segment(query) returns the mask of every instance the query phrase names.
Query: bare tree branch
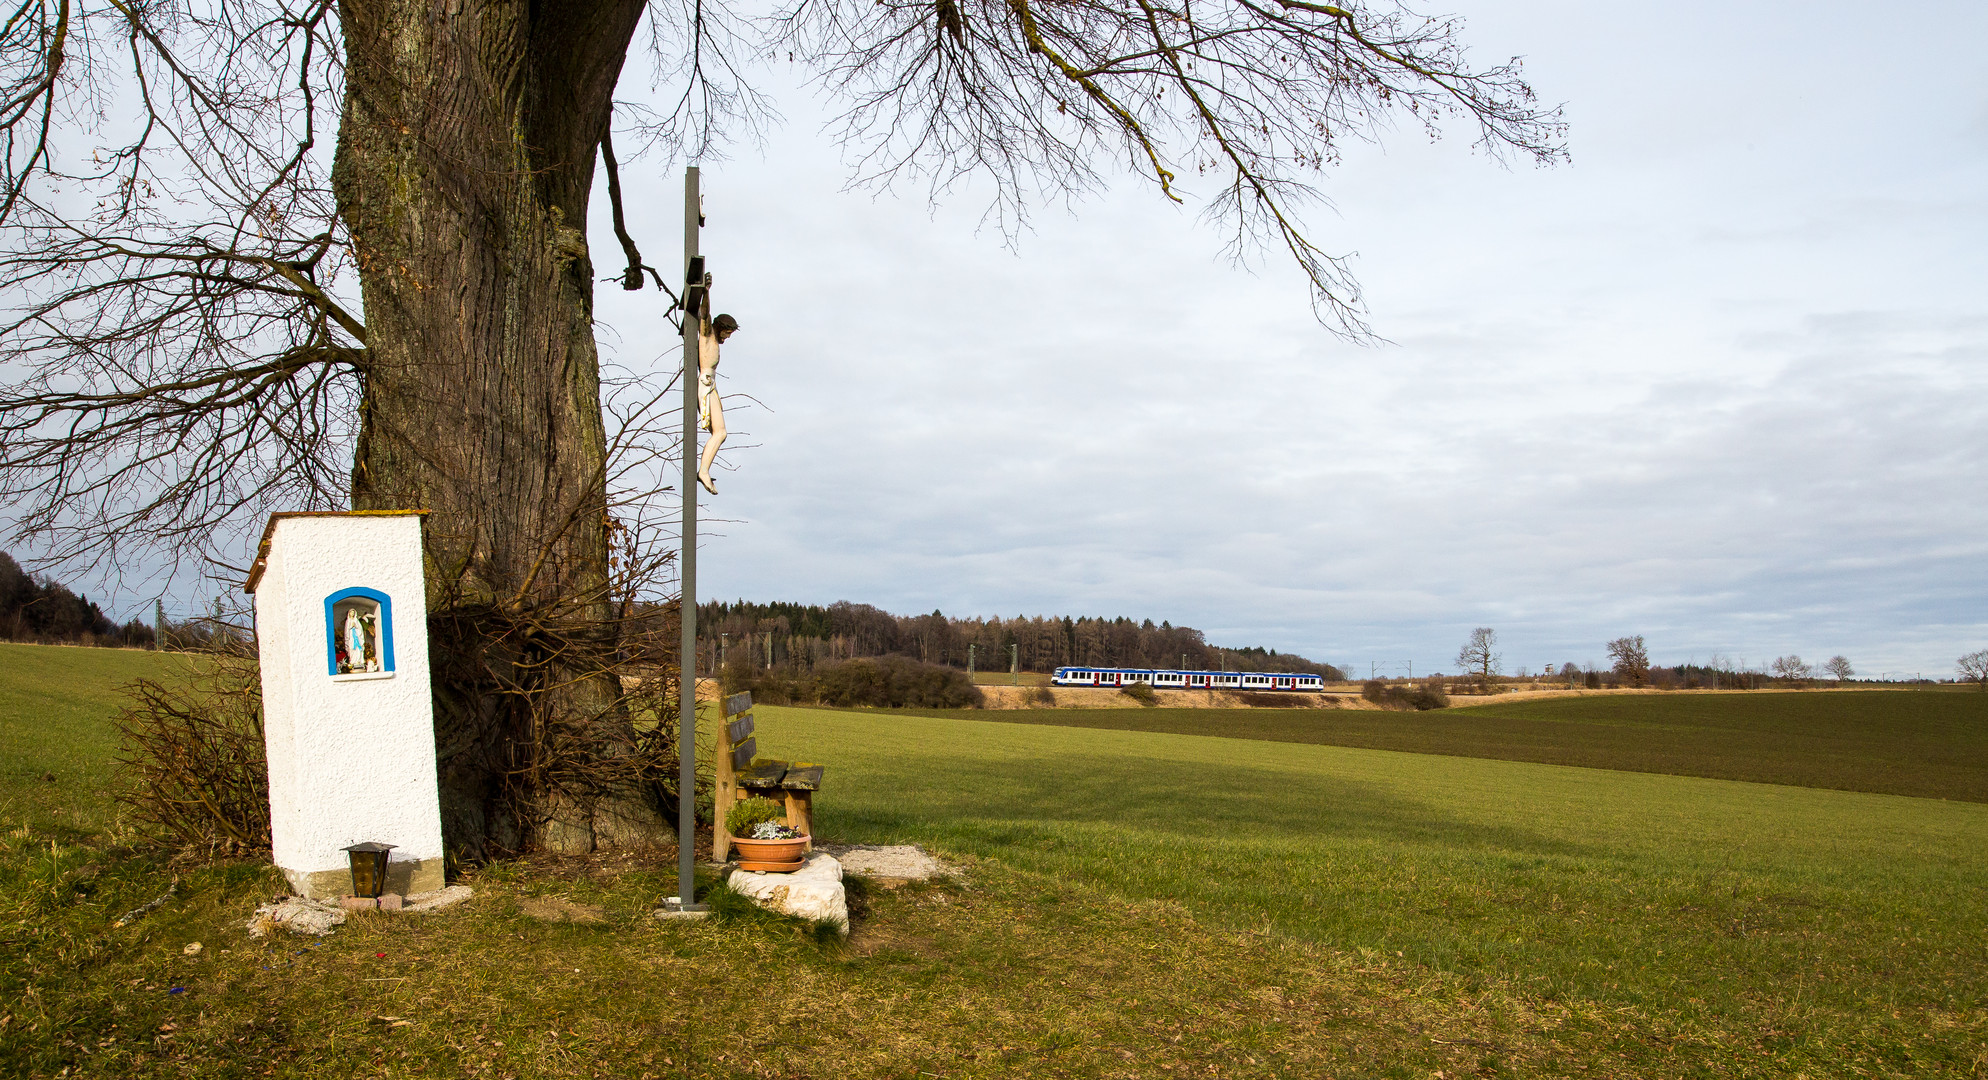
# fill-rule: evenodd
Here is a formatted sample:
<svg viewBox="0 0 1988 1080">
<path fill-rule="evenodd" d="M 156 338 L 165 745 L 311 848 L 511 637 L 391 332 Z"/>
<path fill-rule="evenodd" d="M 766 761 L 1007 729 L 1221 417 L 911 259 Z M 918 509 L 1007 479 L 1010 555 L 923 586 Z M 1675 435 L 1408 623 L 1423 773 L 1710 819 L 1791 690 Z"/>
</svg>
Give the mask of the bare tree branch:
<svg viewBox="0 0 1988 1080">
<path fill-rule="evenodd" d="M 1421 17 L 1403 7 L 1344 7 L 1289 0 L 1196 6 L 1184 0 L 877 0 L 798 0 L 776 17 L 776 40 L 819 68 L 821 85 L 847 103 L 839 124 L 860 184 L 924 183 L 934 199 L 970 177 L 988 177 L 996 188 L 989 214 L 1007 232 L 1025 226 L 1032 199 L 1071 198 L 1102 185 L 1112 161 L 1121 161 L 1178 201 L 1184 176 L 1210 176 L 1221 184 L 1206 201 L 1206 215 L 1228 231 L 1232 256 L 1245 260 L 1265 249 L 1281 249 L 1309 276 L 1319 318 L 1354 339 L 1370 338 L 1358 286 L 1342 257 L 1329 254 L 1313 240 L 1300 211 L 1322 200 L 1317 181 L 1348 139 L 1370 140 L 1403 115 L 1434 135 L 1453 119 L 1475 126 L 1477 145 L 1494 155 L 1517 154 L 1545 163 L 1565 157 L 1560 111 L 1538 107 L 1516 61 L 1477 69 L 1463 55 L 1460 19 Z"/>
<path fill-rule="evenodd" d="M 344 505 L 351 453 L 372 371 L 356 291 L 359 262 L 337 213 L 319 121 L 344 109 L 344 45 L 336 0 L 20 0 L 0 18 L 0 284 L 11 304 L 0 316 L 0 498 L 11 503 L 10 525 L 58 555 L 102 559 L 133 546 L 200 555 L 269 509 Z M 1433 134 L 1461 122 L 1493 157 L 1563 158 L 1560 112 L 1538 106 L 1515 61 L 1478 67 L 1464 56 L 1459 19 L 1421 16 L 1400 5 L 1343 5 L 1290 0 L 794 0 L 760 23 L 721 0 L 651 0 L 647 76 L 665 106 L 619 102 L 621 131 L 640 154 L 711 158 L 730 137 L 755 138 L 777 115 L 749 80 L 749 65 L 780 54 L 810 66 L 844 105 L 839 125 L 859 185 L 923 184 L 934 198 L 969 180 L 992 181 L 991 219 L 1012 236 L 1042 199 L 1071 199 L 1102 185 L 1120 163 L 1176 201 L 1197 197 L 1239 261 L 1279 251 L 1307 274 L 1320 320 L 1355 339 L 1371 338 L 1357 281 L 1304 221 L 1347 140 L 1372 140 L 1403 118 Z M 624 288 L 668 276 L 646 265 L 627 227 L 613 132 L 600 135 Z"/>
<path fill-rule="evenodd" d="M 365 377 L 365 327 L 348 295 L 354 266 L 335 211 L 317 131 L 320 112 L 341 107 L 342 67 L 333 0 L 153 5 L 118 0 L 24 0 L 0 29 L 0 150 L 0 290 L 13 302 L 0 318 L 0 500 L 10 504 L 9 526 L 57 559 L 118 562 L 137 549 L 212 556 L 217 535 L 231 536 L 270 509 L 342 505 L 357 405 Z"/>
</svg>

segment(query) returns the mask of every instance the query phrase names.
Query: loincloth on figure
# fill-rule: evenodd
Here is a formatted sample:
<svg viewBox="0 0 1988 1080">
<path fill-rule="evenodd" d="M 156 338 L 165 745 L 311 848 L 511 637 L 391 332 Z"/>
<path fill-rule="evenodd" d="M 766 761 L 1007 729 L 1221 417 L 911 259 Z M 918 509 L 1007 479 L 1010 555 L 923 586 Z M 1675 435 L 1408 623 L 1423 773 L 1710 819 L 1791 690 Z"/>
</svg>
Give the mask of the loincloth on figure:
<svg viewBox="0 0 1988 1080">
<path fill-rule="evenodd" d="M 700 412 L 699 425 L 701 429 L 707 432 L 712 431 L 712 414 L 718 407 L 718 398 L 713 374 L 706 372 L 698 375 Z"/>
</svg>

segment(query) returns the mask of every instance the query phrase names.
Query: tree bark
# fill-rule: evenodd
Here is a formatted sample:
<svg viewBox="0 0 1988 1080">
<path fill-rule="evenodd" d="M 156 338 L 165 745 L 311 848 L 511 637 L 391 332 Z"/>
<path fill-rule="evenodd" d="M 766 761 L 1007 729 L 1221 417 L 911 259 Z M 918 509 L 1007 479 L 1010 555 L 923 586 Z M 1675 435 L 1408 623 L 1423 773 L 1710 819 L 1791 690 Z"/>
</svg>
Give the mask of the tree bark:
<svg viewBox="0 0 1988 1080">
<path fill-rule="evenodd" d="M 546 753 L 549 726 L 619 724 L 617 676 L 594 661 L 615 649 L 598 360 L 592 329 L 593 271 L 584 232 L 596 153 L 642 0 L 557 4 L 507 0 L 343 0 L 347 85 L 333 175 L 334 191 L 360 267 L 369 357 L 352 482 L 353 509 L 426 509 L 426 552 L 445 836 L 453 854 L 472 859 L 534 847 L 584 851 L 609 838 L 608 818 L 643 817 L 641 810 L 605 808 L 567 792 Z"/>
</svg>

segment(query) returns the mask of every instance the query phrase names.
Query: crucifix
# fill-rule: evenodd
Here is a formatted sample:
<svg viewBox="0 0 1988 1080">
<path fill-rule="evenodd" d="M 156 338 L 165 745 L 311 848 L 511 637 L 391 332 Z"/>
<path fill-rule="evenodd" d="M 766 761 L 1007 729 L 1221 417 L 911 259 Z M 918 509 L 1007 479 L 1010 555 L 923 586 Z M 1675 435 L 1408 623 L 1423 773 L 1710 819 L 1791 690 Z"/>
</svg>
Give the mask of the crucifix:
<svg viewBox="0 0 1988 1080">
<path fill-rule="evenodd" d="M 720 345 L 738 329 L 737 321 L 730 314 L 720 314 L 713 319 L 710 315 L 710 275 L 706 273 L 698 323 L 698 395 L 700 407 L 700 427 L 710 435 L 699 459 L 697 480 L 709 494 L 717 494 L 710 472 L 714 460 L 727 435 L 721 397 L 715 386 L 715 377 L 720 358 Z"/>
<path fill-rule="evenodd" d="M 709 281 L 699 249 L 699 232 L 703 219 L 698 167 L 686 168 L 684 219 L 686 271 L 683 311 L 682 435 L 680 597 L 678 840 L 678 894 L 671 907 L 682 912 L 709 910 L 695 902 L 694 869 L 697 707 L 696 566 L 697 531 L 695 482 L 698 478 L 698 460 L 695 451 L 704 367 L 702 343 Z M 716 352 L 714 347 L 710 367 L 715 372 Z"/>
</svg>

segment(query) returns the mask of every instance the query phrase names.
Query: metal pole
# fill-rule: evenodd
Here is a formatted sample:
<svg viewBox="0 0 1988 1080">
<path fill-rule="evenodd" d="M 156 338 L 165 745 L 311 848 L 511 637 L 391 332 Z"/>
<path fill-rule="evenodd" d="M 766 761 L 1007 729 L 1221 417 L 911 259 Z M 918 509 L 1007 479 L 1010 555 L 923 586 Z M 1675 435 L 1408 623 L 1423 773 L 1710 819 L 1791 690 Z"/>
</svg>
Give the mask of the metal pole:
<svg viewBox="0 0 1988 1080">
<path fill-rule="evenodd" d="M 680 571 L 680 672 L 678 849 L 678 910 L 699 910 L 694 893 L 695 851 L 695 743 L 697 731 L 696 682 L 696 582 L 697 508 L 699 312 L 685 311 L 682 327 L 683 342 L 681 471 L 680 486 L 682 509 Z M 698 167 L 686 168 L 684 215 L 685 266 L 700 253 L 701 197 Z"/>
<path fill-rule="evenodd" d="M 970 643 L 967 670 L 970 680 L 974 673 L 975 667 L 975 657 L 977 645 Z"/>
<path fill-rule="evenodd" d="M 1019 685 L 1018 644 L 1011 644 L 1011 682 L 1015 685 Z"/>
</svg>

